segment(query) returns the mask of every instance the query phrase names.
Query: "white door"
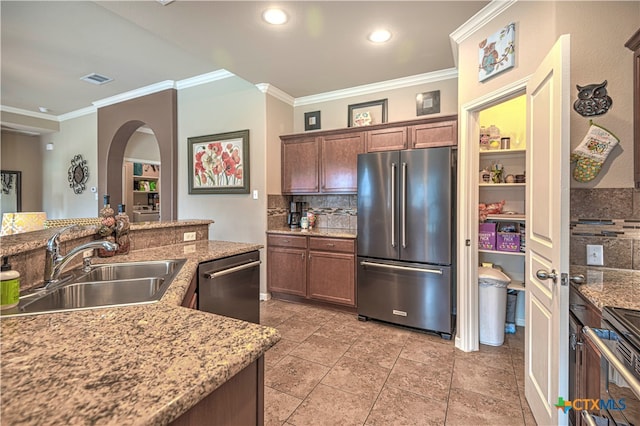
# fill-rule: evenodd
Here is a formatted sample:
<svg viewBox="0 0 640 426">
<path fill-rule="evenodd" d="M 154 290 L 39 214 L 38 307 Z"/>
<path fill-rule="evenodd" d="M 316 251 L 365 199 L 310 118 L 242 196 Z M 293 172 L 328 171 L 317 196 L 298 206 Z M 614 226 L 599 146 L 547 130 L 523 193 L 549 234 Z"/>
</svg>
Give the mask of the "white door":
<svg viewBox="0 0 640 426">
<path fill-rule="evenodd" d="M 525 394 L 537 423 L 541 425 L 567 425 L 567 415 L 555 406 L 560 396 L 568 400 L 568 281 L 560 276 L 569 272 L 569 157 L 570 153 L 569 128 L 570 95 L 569 64 L 570 37 L 564 34 L 558 40 L 531 78 L 527 86 L 527 152 L 526 169 L 528 177 L 527 182 L 526 272 L 525 357 Z"/>
</svg>

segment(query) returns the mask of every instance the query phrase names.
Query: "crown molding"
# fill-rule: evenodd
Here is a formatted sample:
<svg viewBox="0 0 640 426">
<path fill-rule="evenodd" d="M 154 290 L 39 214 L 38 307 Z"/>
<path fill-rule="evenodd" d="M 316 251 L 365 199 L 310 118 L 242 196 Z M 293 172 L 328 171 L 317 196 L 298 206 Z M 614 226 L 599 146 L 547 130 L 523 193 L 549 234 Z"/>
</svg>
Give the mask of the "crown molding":
<svg viewBox="0 0 640 426">
<path fill-rule="evenodd" d="M 390 80 L 381 82 L 358 86 L 346 89 L 328 92 L 297 98 L 295 99 L 294 106 L 300 106 L 341 99 L 362 95 L 375 93 L 383 91 L 409 87 L 421 84 L 436 82 L 458 77 L 458 70 L 453 68 L 443 70 Z"/>
<path fill-rule="evenodd" d="M 100 108 L 144 96 L 166 90 L 175 88 L 176 83 L 172 80 L 168 80 L 157 83 L 137 89 L 126 92 L 110 97 L 99 100 L 92 103 L 95 107 Z"/>
<path fill-rule="evenodd" d="M 295 98 L 291 96 L 277 87 L 267 83 L 259 83 L 255 85 L 257 89 L 264 93 L 272 96 L 284 102 L 289 105 L 294 106 L 295 102 Z"/>
<path fill-rule="evenodd" d="M 454 59 L 454 63 L 457 68 L 458 65 L 458 45 L 469 37 L 493 19 L 517 2 L 517 0 L 492 0 L 489 4 L 479 11 L 457 29 L 449 35 Z"/>
<path fill-rule="evenodd" d="M 179 90 L 188 88 L 224 79 L 235 76 L 236 75 L 224 69 L 221 69 L 216 71 L 200 75 L 190 78 L 181 80 L 175 83 L 175 87 Z"/>
<path fill-rule="evenodd" d="M 60 122 L 88 115 L 93 114 L 97 112 L 97 107 L 94 106 L 90 106 L 61 115 L 57 117 Z"/>
<path fill-rule="evenodd" d="M 0 105 L 0 111 L 10 113 L 17 114 L 30 117 L 58 122 L 60 121 L 58 117 L 50 114 L 43 113 L 12 107 L 10 106 Z"/>
</svg>

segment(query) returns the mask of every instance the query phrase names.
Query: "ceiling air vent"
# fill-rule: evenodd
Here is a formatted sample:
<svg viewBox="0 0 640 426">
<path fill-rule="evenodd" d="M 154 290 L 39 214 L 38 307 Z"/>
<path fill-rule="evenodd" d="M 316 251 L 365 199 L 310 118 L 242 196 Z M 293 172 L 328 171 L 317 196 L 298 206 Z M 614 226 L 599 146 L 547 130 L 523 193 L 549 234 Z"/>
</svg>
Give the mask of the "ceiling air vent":
<svg viewBox="0 0 640 426">
<path fill-rule="evenodd" d="M 90 74 L 80 78 L 84 81 L 86 82 L 98 85 L 104 84 L 109 82 L 113 80 L 112 78 L 95 73 Z"/>
</svg>

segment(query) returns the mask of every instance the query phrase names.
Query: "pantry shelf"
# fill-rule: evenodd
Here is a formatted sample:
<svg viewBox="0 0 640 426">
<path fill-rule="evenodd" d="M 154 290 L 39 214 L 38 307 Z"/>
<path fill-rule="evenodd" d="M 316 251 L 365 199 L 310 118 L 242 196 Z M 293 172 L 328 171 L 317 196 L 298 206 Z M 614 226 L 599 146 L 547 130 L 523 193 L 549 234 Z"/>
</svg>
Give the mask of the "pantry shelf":
<svg viewBox="0 0 640 426">
<path fill-rule="evenodd" d="M 482 253 L 497 254 L 515 256 L 525 256 L 525 253 L 521 252 L 509 252 L 505 251 L 489 250 L 479 249 L 478 252 Z"/>
</svg>

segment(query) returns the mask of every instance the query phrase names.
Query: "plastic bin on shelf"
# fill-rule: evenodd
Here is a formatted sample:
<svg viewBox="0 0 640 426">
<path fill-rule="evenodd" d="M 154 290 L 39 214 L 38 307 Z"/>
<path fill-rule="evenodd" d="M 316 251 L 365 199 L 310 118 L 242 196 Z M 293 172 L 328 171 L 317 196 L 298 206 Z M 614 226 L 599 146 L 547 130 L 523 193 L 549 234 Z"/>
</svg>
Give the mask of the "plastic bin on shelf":
<svg viewBox="0 0 640 426">
<path fill-rule="evenodd" d="M 493 346 L 501 346 L 504 342 L 506 310 L 507 304 L 507 289 L 510 279 L 500 271 L 489 268 L 480 268 L 479 279 L 479 339 L 481 344 Z"/>
</svg>

